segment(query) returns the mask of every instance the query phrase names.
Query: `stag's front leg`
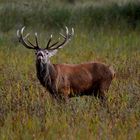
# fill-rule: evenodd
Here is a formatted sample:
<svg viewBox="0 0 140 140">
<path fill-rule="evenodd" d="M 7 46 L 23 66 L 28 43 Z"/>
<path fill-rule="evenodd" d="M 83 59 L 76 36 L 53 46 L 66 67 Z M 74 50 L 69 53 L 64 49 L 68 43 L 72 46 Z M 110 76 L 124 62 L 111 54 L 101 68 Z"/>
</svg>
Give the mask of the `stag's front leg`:
<svg viewBox="0 0 140 140">
<path fill-rule="evenodd" d="M 111 81 L 109 80 L 104 80 L 106 81 L 102 81 L 99 87 L 99 97 L 103 106 L 106 107 L 108 112 L 109 112 L 109 109 L 108 102 L 106 94 L 109 88 Z"/>
<path fill-rule="evenodd" d="M 106 99 L 106 95 L 105 95 L 109 89 L 111 83 L 111 79 L 106 80 L 102 81 L 99 88 L 99 93 L 100 91 L 99 95 L 100 95 L 102 99 Z"/>
<path fill-rule="evenodd" d="M 65 86 L 61 88 L 58 93 L 59 98 L 62 102 L 67 103 L 69 102 L 69 97 L 70 91 L 68 87 L 66 86 Z"/>
<path fill-rule="evenodd" d="M 60 98 L 57 94 L 53 94 L 52 96 L 52 100 L 54 104 L 59 104 L 61 99 Z"/>
<path fill-rule="evenodd" d="M 51 95 L 53 102 L 60 104 L 63 103 L 68 103 L 69 101 L 69 97 L 67 96 L 68 94 L 67 93 L 63 91 L 62 93 L 62 91 L 60 92 L 60 91 L 53 94 L 51 94 Z"/>
</svg>

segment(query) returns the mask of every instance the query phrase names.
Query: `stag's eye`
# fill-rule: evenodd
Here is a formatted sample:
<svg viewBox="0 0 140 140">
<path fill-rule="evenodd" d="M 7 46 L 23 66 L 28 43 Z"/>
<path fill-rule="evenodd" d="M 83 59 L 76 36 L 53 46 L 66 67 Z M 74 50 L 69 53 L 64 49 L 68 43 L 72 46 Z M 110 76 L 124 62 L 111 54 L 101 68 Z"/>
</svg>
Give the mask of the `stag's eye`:
<svg viewBox="0 0 140 140">
<path fill-rule="evenodd" d="M 47 55 L 50 53 L 46 52 Z"/>
</svg>

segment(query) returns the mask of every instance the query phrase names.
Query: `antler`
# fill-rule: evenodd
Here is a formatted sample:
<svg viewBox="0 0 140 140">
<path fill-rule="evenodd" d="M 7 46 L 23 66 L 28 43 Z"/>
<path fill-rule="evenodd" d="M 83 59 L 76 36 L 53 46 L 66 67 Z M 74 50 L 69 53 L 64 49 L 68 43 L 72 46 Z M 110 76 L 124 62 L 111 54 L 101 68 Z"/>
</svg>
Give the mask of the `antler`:
<svg viewBox="0 0 140 140">
<path fill-rule="evenodd" d="M 48 49 L 48 50 L 52 47 L 59 43 L 58 41 L 50 46 L 49 46 L 51 42 L 52 38 L 52 36 L 51 34 L 49 41 L 48 41 L 46 49 Z"/>
<path fill-rule="evenodd" d="M 56 45 L 60 42 L 58 41 L 56 42 L 51 45 L 50 44 L 52 40 L 52 35 L 51 35 L 49 40 L 45 49 L 50 50 L 54 50 L 59 48 L 63 48 L 71 39 L 71 38 L 74 34 L 74 30 L 72 27 L 72 31 L 70 34 L 68 29 L 69 28 L 65 27 L 66 29 L 66 33 L 64 36 L 61 32 L 60 34 L 64 39 L 64 41 L 60 44 L 57 46 Z M 35 40 L 36 44 L 35 45 L 30 42 L 27 37 L 30 35 L 29 33 L 25 36 L 23 38 L 23 34 L 25 27 L 25 25 L 21 30 L 17 30 L 17 36 L 19 40 L 19 42 L 21 42 L 26 48 L 31 49 L 36 49 L 34 50 L 40 49 L 39 45 L 38 44 L 38 37 L 36 32 L 35 34 Z M 27 39 L 27 42 L 24 40 Z M 60 41 L 60 38 L 59 39 Z M 54 47 L 55 46 L 57 47 Z"/>
<path fill-rule="evenodd" d="M 46 49 L 50 50 L 54 50 L 59 48 L 63 48 L 71 39 L 71 38 L 74 34 L 74 30 L 72 27 L 72 31 L 70 34 L 68 28 L 66 27 L 65 26 L 66 30 L 66 35 L 63 35 L 61 32 L 60 34 L 64 39 L 64 41 L 62 43 L 55 47 L 52 47 L 59 43 L 59 41 L 58 41 L 50 46 L 49 46 L 52 39 L 52 34 L 50 37 L 49 41 L 48 41 Z M 59 39 L 60 41 L 60 38 Z"/>
<path fill-rule="evenodd" d="M 23 32 L 25 28 L 25 26 L 21 30 L 17 30 L 17 37 L 18 37 L 20 43 L 21 42 L 25 47 L 29 49 L 34 49 L 37 50 L 37 49 L 40 49 L 39 45 L 38 45 L 38 36 L 37 36 L 37 33 L 35 33 L 35 42 L 37 43 L 35 45 L 30 42 L 27 37 L 30 35 L 29 33 L 25 37 L 23 37 Z M 27 38 L 28 43 L 25 40 Z M 28 43 L 30 43 L 28 44 Z M 29 45 L 29 44 L 31 44 Z"/>
</svg>

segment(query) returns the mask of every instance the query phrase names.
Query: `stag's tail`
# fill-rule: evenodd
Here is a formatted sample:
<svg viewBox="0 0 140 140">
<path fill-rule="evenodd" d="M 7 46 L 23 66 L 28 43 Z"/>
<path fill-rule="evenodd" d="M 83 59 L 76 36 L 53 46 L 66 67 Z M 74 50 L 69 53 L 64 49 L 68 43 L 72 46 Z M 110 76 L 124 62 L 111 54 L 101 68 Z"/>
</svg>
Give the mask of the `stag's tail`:
<svg viewBox="0 0 140 140">
<path fill-rule="evenodd" d="M 111 70 L 112 78 L 112 80 L 115 76 L 115 72 L 113 66 L 109 66 L 110 72 Z"/>
</svg>

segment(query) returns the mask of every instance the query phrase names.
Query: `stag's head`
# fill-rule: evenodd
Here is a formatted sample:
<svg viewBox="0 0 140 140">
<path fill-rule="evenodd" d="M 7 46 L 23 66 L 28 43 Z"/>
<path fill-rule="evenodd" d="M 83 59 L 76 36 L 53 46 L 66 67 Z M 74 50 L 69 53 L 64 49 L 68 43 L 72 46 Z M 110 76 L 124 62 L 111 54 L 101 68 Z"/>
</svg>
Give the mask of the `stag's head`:
<svg viewBox="0 0 140 140">
<path fill-rule="evenodd" d="M 28 38 L 29 34 L 30 35 L 29 33 L 24 36 L 23 37 L 23 33 L 25 28 L 24 26 L 21 30 L 17 30 L 17 36 L 19 40 L 19 42 L 25 46 L 26 48 L 30 49 L 35 50 L 36 57 L 36 61 L 39 62 L 44 63 L 48 63 L 50 62 L 49 58 L 54 55 L 55 55 L 57 51 L 59 48 L 63 48 L 71 39 L 71 38 L 74 34 L 74 30 L 72 27 L 72 31 L 70 34 L 68 29 L 69 28 L 65 27 L 66 28 L 66 32 L 64 36 L 61 32 L 60 34 L 63 38 L 64 40 L 60 43 L 59 44 L 60 37 L 59 40 L 57 42 L 53 43 L 51 43 L 52 39 L 52 34 L 49 39 L 46 47 L 44 48 L 39 47 L 38 38 L 37 33 L 35 33 L 35 44 L 31 43 Z"/>
</svg>

